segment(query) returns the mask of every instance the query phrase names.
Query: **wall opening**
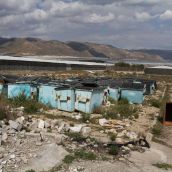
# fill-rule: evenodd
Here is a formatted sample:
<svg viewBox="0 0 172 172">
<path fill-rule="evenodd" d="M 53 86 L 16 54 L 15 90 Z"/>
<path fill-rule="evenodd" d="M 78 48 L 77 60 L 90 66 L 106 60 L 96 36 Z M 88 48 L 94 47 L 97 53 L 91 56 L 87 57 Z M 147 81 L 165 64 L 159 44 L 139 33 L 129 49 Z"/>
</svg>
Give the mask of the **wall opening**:
<svg viewBox="0 0 172 172">
<path fill-rule="evenodd" d="M 165 115 L 164 122 L 170 122 L 172 126 L 172 103 L 166 103 L 166 111 Z"/>
</svg>

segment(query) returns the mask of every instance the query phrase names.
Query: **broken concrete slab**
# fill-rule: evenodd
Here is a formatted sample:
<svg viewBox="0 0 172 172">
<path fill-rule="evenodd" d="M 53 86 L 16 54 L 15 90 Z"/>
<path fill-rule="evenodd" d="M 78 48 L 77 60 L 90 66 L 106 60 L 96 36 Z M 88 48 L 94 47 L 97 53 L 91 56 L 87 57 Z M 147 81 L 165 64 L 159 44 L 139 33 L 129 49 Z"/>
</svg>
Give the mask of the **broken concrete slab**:
<svg viewBox="0 0 172 172">
<path fill-rule="evenodd" d="M 88 137 L 91 132 L 91 127 L 82 127 L 81 132 L 81 133 L 84 137 Z"/>
<path fill-rule="evenodd" d="M 24 172 L 31 169 L 35 170 L 36 172 L 47 171 L 56 166 L 60 165 L 62 161 L 64 158 L 68 153 L 62 146 L 59 146 L 54 143 L 46 145 L 45 145 L 42 150 L 43 151 L 37 152 L 37 154 L 38 156 L 29 161 L 27 165 L 21 169 L 19 169 L 19 172 Z"/>
<path fill-rule="evenodd" d="M 22 129 L 22 125 L 17 122 L 10 120 L 9 119 L 9 124 L 11 128 L 16 130 L 19 131 Z"/>
</svg>

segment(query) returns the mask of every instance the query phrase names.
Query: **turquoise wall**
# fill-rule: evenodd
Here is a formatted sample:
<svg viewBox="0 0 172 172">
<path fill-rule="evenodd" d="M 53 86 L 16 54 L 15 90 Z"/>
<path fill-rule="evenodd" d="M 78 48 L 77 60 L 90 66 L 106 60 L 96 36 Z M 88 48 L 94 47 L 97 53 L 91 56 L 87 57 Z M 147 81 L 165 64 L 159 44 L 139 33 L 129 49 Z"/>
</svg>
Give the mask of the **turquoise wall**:
<svg viewBox="0 0 172 172">
<path fill-rule="evenodd" d="M 39 88 L 39 96 L 38 101 L 43 104 L 44 104 L 53 108 L 57 108 L 58 106 L 57 107 L 56 93 L 55 88 L 58 86 L 45 85 L 41 85 Z"/>
<path fill-rule="evenodd" d="M 58 109 L 61 110 L 72 112 L 75 110 L 75 94 L 74 89 L 67 89 L 65 90 L 56 90 L 57 106 Z"/>
<path fill-rule="evenodd" d="M 109 92 L 109 97 L 116 101 L 119 100 L 120 96 L 120 89 L 116 88 L 108 88 Z"/>
<path fill-rule="evenodd" d="M 8 84 L 8 98 L 13 98 L 18 96 L 22 94 L 26 96 L 28 98 L 32 97 L 31 96 L 31 85 L 27 84 Z"/>
<path fill-rule="evenodd" d="M 121 98 L 125 98 L 128 99 L 128 100 L 130 103 L 139 104 L 143 103 L 144 99 L 144 95 L 142 90 L 126 90 L 122 89 L 121 92 Z"/>
<path fill-rule="evenodd" d="M 3 88 L 3 84 L 0 84 L 0 94 L 2 94 Z"/>
<path fill-rule="evenodd" d="M 104 92 L 103 90 L 99 91 L 101 90 L 82 90 L 76 89 L 75 92 L 76 97 L 75 108 L 76 110 L 86 113 L 92 113 L 95 108 L 101 106 L 104 98 Z"/>
</svg>

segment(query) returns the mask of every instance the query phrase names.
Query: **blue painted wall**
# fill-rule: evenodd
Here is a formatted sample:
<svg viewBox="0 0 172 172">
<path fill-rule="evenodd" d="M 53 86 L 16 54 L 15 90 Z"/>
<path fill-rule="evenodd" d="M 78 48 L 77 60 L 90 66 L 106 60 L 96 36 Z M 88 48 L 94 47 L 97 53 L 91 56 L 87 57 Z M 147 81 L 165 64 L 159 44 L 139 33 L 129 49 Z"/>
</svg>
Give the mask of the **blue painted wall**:
<svg viewBox="0 0 172 172">
<path fill-rule="evenodd" d="M 70 89 L 70 88 L 68 89 L 61 90 L 56 89 L 56 93 L 57 107 L 60 110 L 65 110 L 63 111 L 73 112 L 75 109 L 75 94 L 74 89 Z"/>
<path fill-rule="evenodd" d="M 125 98 L 129 100 L 128 101 L 131 103 L 138 104 L 142 104 L 144 100 L 144 94 L 142 90 L 133 90 L 121 89 L 121 98 Z"/>
<path fill-rule="evenodd" d="M 76 89 L 75 92 L 76 97 L 75 108 L 76 110 L 86 113 L 92 113 L 95 108 L 101 106 L 104 98 L 104 90 L 86 90 Z"/>
<path fill-rule="evenodd" d="M 44 104 L 53 108 L 57 108 L 58 107 L 56 97 L 56 93 L 55 88 L 58 86 L 54 85 L 43 85 L 39 86 L 39 96 L 38 100 L 39 102 Z"/>
<path fill-rule="evenodd" d="M 28 98 L 32 97 L 31 96 L 31 85 L 27 84 L 8 84 L 8 98 L 13 98 L 18 96 L 22 94 L 26 96 Z"/>
<path fill-rule="evenodd" d="M 3 84 L 0 84 L 0 94 L 2 94 L 3 90 Z"/>
<path fill-rule="evenodd" d="M 108 88 L 109 92 L 109 97 L 116 101 L 118 101 L 120 97 L 120 89 L 118 88 Z"/>
</svg>

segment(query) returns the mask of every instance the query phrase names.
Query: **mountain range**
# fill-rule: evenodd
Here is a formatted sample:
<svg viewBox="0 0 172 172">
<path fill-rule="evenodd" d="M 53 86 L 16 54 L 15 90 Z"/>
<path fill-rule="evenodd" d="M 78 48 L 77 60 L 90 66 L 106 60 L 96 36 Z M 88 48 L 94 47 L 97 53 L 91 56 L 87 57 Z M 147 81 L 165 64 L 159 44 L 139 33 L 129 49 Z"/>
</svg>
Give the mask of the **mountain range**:
<svg viewBox="0 0 172 172">
<path fill-rule="evenodd" d="M 85 42 L 73 42 L 75 41 L 67 42 L 63 42 L 55 40 L 44 40 L 36 38 L 0 38 L 0 54 L 2 55 L 21 56 L 34 56 L 39 55 L 39 56 L 43 55 L 54 56 L 66 56 L 91 58 L 92 57 L 107 58 L 110 60 L 133 60 L 161 62 L 168 60 L 172 57 L 172 50 L 143 50 L 145 49 L 139 50 L 132 50 L 117 48 L 111 45 L 93 43 Z"/>
</svg>

